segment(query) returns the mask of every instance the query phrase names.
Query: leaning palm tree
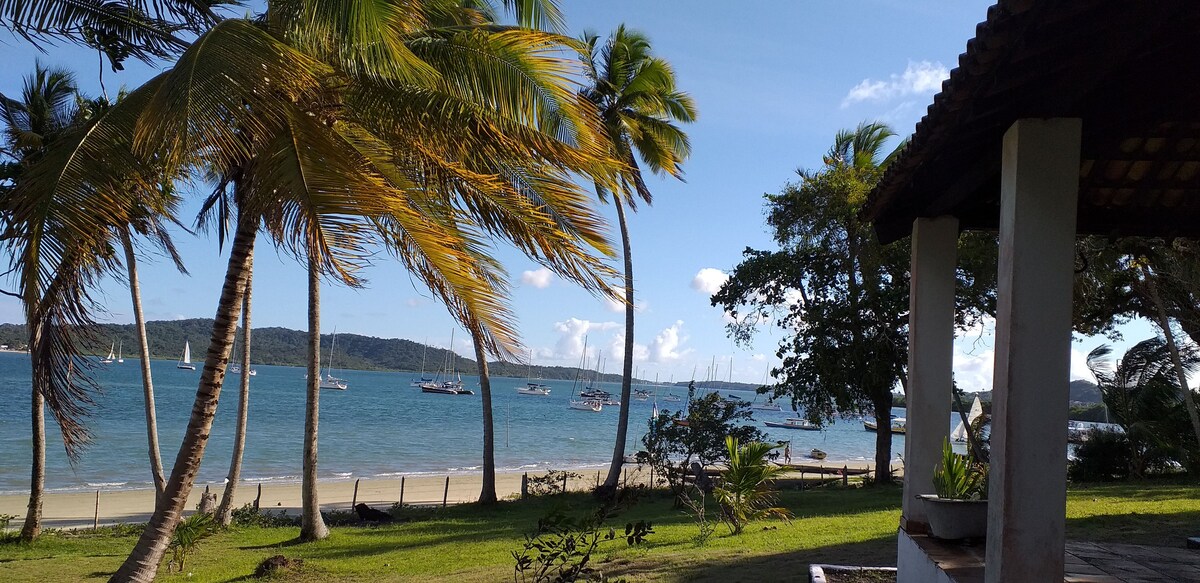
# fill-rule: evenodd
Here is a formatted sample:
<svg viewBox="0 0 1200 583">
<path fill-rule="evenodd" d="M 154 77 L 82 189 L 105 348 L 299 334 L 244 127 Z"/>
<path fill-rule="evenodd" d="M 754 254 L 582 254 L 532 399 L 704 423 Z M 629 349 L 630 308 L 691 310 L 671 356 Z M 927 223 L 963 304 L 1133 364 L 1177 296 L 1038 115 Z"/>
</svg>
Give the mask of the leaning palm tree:
<svg viewBox="0 0 1200 583">
<path fill-rule="evenodd" d="M 132 143 L 132 150 L 171 169 L 195 166 L 229 182 L 235 218 L 228 266 L 192 414 L 162 500 L 115 581 L 151 581 L 182 512 L 204 452 L 240 312 L 251 252 L 260 229 L 285 252 L 315 261 L 326 276 L 353 284 L 378 239 L 436 294 L 479 320 L 494 353 L 518 346 L 496 289 L 482 277 L 477 255 L 486 237 L 497 236 L 598 293 L 608 288 L 610 271 L 599 254 L 610 254 L 603 222 L 591 209 L 586 192 L 572 180 L 577 175 L 611 186 L 617 169 L 591 104 L 575 95 L 570 80 L 577 70 L 560 52 L 572 44 L 554 34 L 488 25 L 484 18 L 449 1 L 427 0 L 415 12 L 407 2 L 344 2 L 317 3 L 271 2 L 262 21 L 226 20 L 213 27 L 186 50 L 177 65 L 136 90 L 98 121 L 97 128 L 115 138 L 101 142 L 83 140 L 40 171 L 65 192 L 111 191 L 123 181 L 125 151 L 111 145 Z M 112 163 L 89 169 L 77 164 L 81 152 Z"/>
<path fill-rule="evenodd" d="M 674 122 L 690 123 L 696 119 L 696 107 L 690 96 L 676 88 L 675 73 L 668 62 L 652 54 L 648 37 L 620 25 L 603 46 L 598 48 L 599 38 L 593 34 L 586 34 L 583 39 L 586 49 L 583 55 L 589 83 L 582 94 L 597 106 L 612 147 L 611 155 L 625 164 L 618 189 L 611 191 L 611 199 L 616 210 L 623 251 L 624 271 L 623 299 L 625 306 L 625 328 L 620 410 L 612 460 L 601 490 L 613 493 L 619 482 L 625 454 L 633 369 L 635 304 L 633 267 L 629 232 L 625 214 L 625 205 L 635 211 L 638 198 L 650 205 L 653 196 L 645 182 L 638 159 L 655 174 L 666 174 L 682 180 L 682 163 L 690 154 L 689 138 Z M 608 190 L 597 184 L 597 192 L 607 200 Z"/>
<path fill-rule="evenodd" d="M 251 314 L 253 267 L 253 253 L 248 257 L 249 265 L 244 289 L 241 321 L 242 325 L 242 351 L 240 355 L 242 366 L 239 382 L 239 396 L 233 448 L 229 470 L 221 501 L 215 514 L 215 520 L 223 527 L 229 526 L 232 521 L 233 502 L 240 479 L 246 440 L 246 433 L 248 420 L 249 390 L 251 371 Z"/>
</svg>

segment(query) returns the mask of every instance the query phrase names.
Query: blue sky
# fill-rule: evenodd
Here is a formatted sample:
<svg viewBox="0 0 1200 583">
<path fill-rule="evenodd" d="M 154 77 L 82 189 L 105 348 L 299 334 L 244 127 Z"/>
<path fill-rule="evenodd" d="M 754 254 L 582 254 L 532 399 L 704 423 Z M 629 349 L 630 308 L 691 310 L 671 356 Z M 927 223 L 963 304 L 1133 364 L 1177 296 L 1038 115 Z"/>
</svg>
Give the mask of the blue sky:
<svg viewBox="0 0 1200 583">
<path fill-rule="evenodd" d="M 779 333 L 765 330 L 751 348 L 734 347 L 724 333 L 724 313 L 709 305 L 708 296 L 747 246 L 766 249 L 771 244 L 763 222 L 762 194 L 779 191 L 799 167 L 816 167 L 836 132 L 870 118 L 888 122 L 902 135 L 910 133 L 989 6 L 990 1 L 756 2 L 731 11 L 728 3 L 665 0 L 656 2 L 563 0 L 572 35 L 589 29 L 603 35 L 623 22 L 650 35 L 655 51 L 675 64 L 680 88 L 694 95 L 700 119 L 688 128 L 695 152 L 686 165 L 686 181 L 653 180 L 655 204 L 630 217 L 638 303 L 636 364 L 643 378 L 686 380 L 694 373 L 702 379 L 713 358 L 718 362 L 717 377 L 727 379 L 732 357 L 734 381 L 759 383 L 771 362 Z M 605 352 L 606 371 L 618 371 L 623 318 L 619 308 L 547 275 L 517 253 L 502 252 L 514 282 L 513 302 L 521 330 L 538 363 L 569 366 L 578 362 L 582 336 Z M 383 260 L 367 272 L 368 288 L 358 290 L 326 285 L 322 297 L 323 329 L 449 345 L 452 321 L 441 307 L 396 265 Z M 178 241 L 191 276 L 180 276 L 160 257 L 146 256 L 141 264 L 145 308 L 149 319 L 212 317 L 225 266 L 214 237 L 177 234 Z M 306 327 L 305 273 L 294 260 L 261 245 L 256 260 L 254 326 Z M 16 38 L 2 39 L 7 66 L 0 70 L 0 93 L 15 94 L 35 58 L 76 71 L 84 91 L 99 92 L 97 55 L 69 46 L 52 47 L 42 56 Z M 991 337 L 987 329 L 966 335 L 955 345 L 958 381 L 970 390 L 991 388 Z M 115 280 L 103 286 L 109 321 L 131 322 L 127 290 Z M 144 81 L 157 69 L 132 62 L 119 76 L 105 70 L 107 90 Z M 13 299 L 0 298 L 0 321 L 20 322 L 20 308 Z M 1081 356 L 1102 341 L 1076 342 L 1073 377 L 1085 377 Z M 1145 324 L 1134 324 L 1126 337 L 1136 341 L 1151 335 Z M 454 346 L 462 355 L 471 353 L 469 340 L 459 332 Z M 194 200 L 182 214 L 190 219 L 197 209 Z"/>
</svg>

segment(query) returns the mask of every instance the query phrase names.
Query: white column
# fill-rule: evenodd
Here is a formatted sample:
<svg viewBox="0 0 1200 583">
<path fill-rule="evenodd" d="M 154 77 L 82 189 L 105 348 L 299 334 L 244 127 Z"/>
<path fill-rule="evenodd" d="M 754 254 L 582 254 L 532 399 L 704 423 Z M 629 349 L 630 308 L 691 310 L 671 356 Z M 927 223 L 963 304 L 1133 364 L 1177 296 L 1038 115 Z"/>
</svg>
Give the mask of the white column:
<svg viewBox="0 0 1200 583">
<path fill-rule="evenodd" d="M 924 534 L 928 529 L 923 503 L 915 499 L 916 495 L 933 493 L 932 476 L 939 461 L 943 440 L 948 438 L 951 408 L 955 299 L 956 250 L 959 223 L 956 217 L 916 218 L 913 228 L 910 291 L 908 385 L 904 455 L 904 479 L 901 527 L 911 534 Z"/>
<path fill-rule="evenodd" d="M 988 533 L 985 582 L 1062 583 L 1064 574 L 1067 421 L 1075 231 L 1079 174 L 1081 119 L 1021 119 L 1004 135 L 1001 189 L 1000 240 Z"/>
</svg>

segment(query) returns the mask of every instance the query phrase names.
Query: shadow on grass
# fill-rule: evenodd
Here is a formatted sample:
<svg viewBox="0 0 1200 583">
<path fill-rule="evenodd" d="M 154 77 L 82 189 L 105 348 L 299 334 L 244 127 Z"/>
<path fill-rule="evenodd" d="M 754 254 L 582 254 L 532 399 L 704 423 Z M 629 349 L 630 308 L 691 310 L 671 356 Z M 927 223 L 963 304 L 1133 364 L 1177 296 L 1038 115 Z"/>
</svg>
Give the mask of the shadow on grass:
<svg viewBox="0 0 1200 583">
<path fill-rule="evenodd" d="M 1159 546 L 1180 548 L 1185 546 L 1187 537 L 1200 534 L 1200 511 L 1185 511 L 1173 513 L 1144 513 L 1110 514 L 1068 519 L 1066 527 L 1067 539 L 1073 540 Z"/>
<path fill-rule="evenodd" d="M 809 565 L 816 563 L 825 563 L 870 566 L 896 566 L 896 536 L 887 536 L 860 542 L 825 546 L 807 550 L 748 556 L 707 557 L 702 561 L 689 560 L 686 553 L 671 557 L 648 557 L 612 567 L 600 565 L 606 574 L 637 578 L 652 575 L 655 580 L 689 582 L 712 582 L 717 583 L 761 581 L 807 581 Z"/>
</svg>

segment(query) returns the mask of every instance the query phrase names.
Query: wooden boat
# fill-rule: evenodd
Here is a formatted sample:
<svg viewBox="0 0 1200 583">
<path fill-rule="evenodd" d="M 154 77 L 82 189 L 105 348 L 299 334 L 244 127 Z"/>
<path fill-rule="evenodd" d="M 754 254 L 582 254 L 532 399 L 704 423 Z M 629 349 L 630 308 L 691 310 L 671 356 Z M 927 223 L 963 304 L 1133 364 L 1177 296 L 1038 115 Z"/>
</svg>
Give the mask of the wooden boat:
<svg viewBox="0 0 1200 583">
<path fill-rule="evenodd" d="M 807 419 L 799 418 L 789 418 L 782 422 L 772 421 L 764 421 L 764 424 L 769 427 L 815 431 L 820 430 L 820 427 Z"/>
<path fill-rule="evenodd" d="M 896 434 L 906 434 L 906 418 L 897 417 L 891 419 L 891 433 Z M 863 422 L 865 431 L 876 432 L 878 429 L 877 424 L 872 420 L 864 420 Z"/>
<path fill-rule="evenodd" d="M 826 452 L 815 448 L 811 450 L 809 457 L 816 460 L 824 460 L 827 456 Z"/>
</svg>

